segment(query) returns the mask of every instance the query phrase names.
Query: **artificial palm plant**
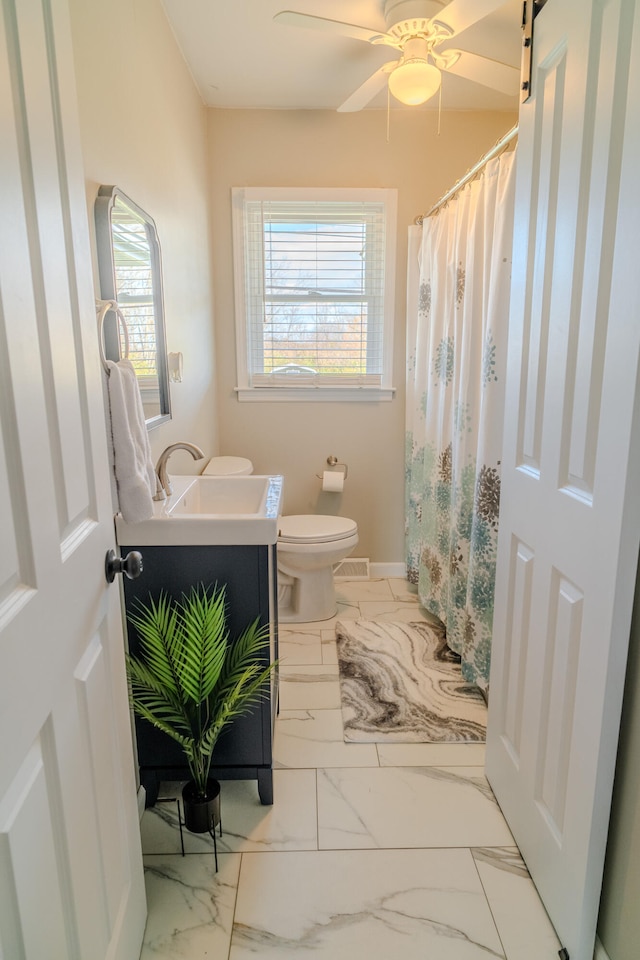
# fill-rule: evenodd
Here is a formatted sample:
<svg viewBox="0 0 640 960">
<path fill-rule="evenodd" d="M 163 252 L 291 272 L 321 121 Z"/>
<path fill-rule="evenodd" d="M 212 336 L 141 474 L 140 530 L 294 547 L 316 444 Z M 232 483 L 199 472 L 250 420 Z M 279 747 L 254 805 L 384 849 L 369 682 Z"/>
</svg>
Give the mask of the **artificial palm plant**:
<svg viewBox="0 0 640 960">
<path fill-rule="evenodd" d="M 223 728 L 234 718 L 243 713 L 265 696 L 267 682 L 274 664 L 264 665 L 264 653 L 269 644 L 269 629 L 257 620 L 250 624 L 236 640 L 231 639 L 227 625 L 227 610 L 224 586 L 205 587 L 201 584 L 177 601 L 162 594 L 156 602 L 152 597 L 148 605 L 138 603 L 138 611 L 129 617 L 139 636 L 141 656 L 127 656 L 127 671 L 130 683 L 131 701 L 135 713 L 182 745 L 197 797 L 205 799 L 213 750 Z"/>
</svg>

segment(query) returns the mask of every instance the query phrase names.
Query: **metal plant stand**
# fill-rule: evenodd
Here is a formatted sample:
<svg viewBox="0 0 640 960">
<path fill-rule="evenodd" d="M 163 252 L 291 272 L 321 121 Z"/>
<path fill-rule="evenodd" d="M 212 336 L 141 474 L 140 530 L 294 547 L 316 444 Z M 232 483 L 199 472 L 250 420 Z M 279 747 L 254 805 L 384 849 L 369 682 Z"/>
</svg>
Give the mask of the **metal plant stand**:
<svg viewBox="0 0 640 960">
<path fill-rule="evenodd" d="M 183 858 L 185 854 L 183 828 L 184 823 L 179 797 L 170 797 L 164 798 L 158 797 L 155 803 L 177 803 L 178 819 L 180 834 L 181 850 Z M 218 872 L 218 864 L 217 845 L 215 829 L 216 825 L 212 818 L 211 826 L 209 827 L 208 834 L 213 838 L 214 849 L 215 871 Z M 220 818 L 219 825 L 219 834 L 222 838 L 222 823 Z"/>
</svg>

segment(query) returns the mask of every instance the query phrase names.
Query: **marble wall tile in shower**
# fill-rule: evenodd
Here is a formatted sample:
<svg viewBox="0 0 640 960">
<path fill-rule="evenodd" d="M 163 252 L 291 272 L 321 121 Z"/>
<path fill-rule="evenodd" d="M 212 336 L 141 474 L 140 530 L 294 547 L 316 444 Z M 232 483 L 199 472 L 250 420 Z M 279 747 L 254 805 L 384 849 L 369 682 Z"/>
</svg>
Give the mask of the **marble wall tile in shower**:
<svg viewBox="0 0 640 960">
<path fill-rule="evenodd" d="M 387 767 L 379 768 L 318 770 L 318 816 L 320 849 L 339 849 L 496 846 L 513 845 L 513 839 L 483 773 L 482 768 Z"/>
<path fill-rule="evenodd" d="M 384 960 L 399 956 L 404 960 L 488 960 L 505 957 L 469 850 L 378 850 L 285 854 L 243 855 L 229 960 L 251 960 L 258 955 L 263 960 L 289 958 L 316 960 L 343 960 L 361 958 Z"/>
</svg>

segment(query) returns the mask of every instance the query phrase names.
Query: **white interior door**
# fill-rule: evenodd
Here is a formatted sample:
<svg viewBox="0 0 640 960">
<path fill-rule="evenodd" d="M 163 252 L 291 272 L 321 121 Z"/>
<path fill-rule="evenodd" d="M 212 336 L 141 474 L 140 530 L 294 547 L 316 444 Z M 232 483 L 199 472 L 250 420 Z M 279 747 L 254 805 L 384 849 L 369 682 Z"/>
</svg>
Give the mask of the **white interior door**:
<svg viewBox="0 0 640 960">
<path fill-rule="evenodd" d="M 114 540 L 88 236 L 66 0 L 3 0 L 0 16 L 0 822 L 0 956 L 9 960 L 130 960 L 138 956 L 146 917 L 118 586 L 106 587 L 103 558 Z"/>
<path fill-rule="evenodd" d="M 640 218 L 640 15 L 637 0 L 549 0 L 535 21 L 533 99 L 521 108 L 501 514 L 486 772 L 570 960 L 591 960 L 593 950 L 606 840 L 639 541 L 640 497 L 638 360 L 640 345 L 640 272 L 637 235 Z"/>
</svg>

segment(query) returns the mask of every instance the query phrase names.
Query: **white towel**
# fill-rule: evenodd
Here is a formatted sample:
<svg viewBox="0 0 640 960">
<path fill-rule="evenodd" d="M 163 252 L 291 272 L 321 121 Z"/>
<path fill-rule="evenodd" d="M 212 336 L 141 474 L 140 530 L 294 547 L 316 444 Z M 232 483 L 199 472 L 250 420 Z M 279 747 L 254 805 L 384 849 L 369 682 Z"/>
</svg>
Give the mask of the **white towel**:
<svg viewBox="0 0 640 960">
<path fill-rule="evenodd" d="M 134 523 L 149 519 L 153 514 L 153 496 L 156 491 L 156 476 L 153 464 L 139 388 L 134 368 L 129 360 L 121 360 L 117 362 L 107 361 L 108 375 L 108 388 L 115 475 L 120 511 L 125 521 Z"/>
</svg>

